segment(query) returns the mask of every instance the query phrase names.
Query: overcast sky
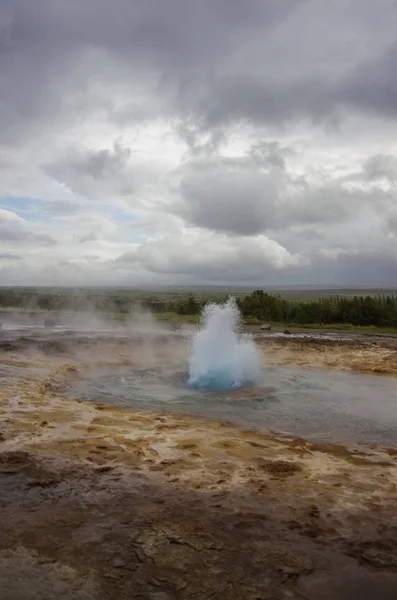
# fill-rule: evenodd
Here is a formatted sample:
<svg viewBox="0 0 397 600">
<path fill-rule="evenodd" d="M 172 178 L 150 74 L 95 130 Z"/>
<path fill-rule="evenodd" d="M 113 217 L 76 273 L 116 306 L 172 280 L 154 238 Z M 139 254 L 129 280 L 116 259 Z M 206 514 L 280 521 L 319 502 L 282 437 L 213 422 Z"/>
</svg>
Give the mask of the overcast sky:
<svg viewBox="0 0 397 600">
<path fill-rule="evenodd" d="M 283 284 L 388 285 L 397 283 L 397 0 L 0 0 L 0 284 L 43 285 L 96 285 L 231 284 L 252 285 Z"/>
</svg>

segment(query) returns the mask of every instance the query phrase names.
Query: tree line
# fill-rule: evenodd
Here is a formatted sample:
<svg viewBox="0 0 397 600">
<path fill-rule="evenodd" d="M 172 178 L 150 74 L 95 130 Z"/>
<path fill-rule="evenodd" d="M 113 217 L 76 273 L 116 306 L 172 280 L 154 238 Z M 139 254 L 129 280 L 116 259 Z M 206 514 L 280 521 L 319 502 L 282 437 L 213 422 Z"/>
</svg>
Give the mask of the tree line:
<svg viewBox="0 0 397 600">
<path fill-rule="evenodd" d="M 358 326 L 397 327 L 397 295 L 359 296 L 348 297 L 338 296 L 309 301 L 288 300 L 278 295 L 270 294 L 259 289 L 241 298 L 237 298 L 237 304 L 244 318 L 270 322 L 301 325 L 306 324 L 317 324 L 321 325 L 342 324 Z M 166 301 L 147 299 L 146 304 L 147 308 L 153 312 L 173 312 L 184 315 L 198 315 L 207 301 L 190 296 L 188 299 L 176 301 Z"/>
<path fill-rule="evenodd" d="M 359 296 L 348 297 L 338 296 L 309 301 L 290 301 L 276 295 L 267 294 L 261 290 L 257 290 L 240 300 L 236 300 L 244 317 L 248 317 L 275 322 L 294 324 L 318 324 L 322 325 L 341 324 L 348 324 L 358 326 L 397 327 L 397 295 Z"/>
<path fill-rule="evenodd" d="M 358 326 L 397 327 L 397 294 L 370 296 L 332 296 L 315 300 L 288 300 L 279 295 L 266 293 L 262 290 L 256 290 L 236 300 L 243 317 L 252 320 L 302 325 L 316 324 L 323 325 L 342 324 Z M 199 315 L 207 301 L 222 302 L 226 300 L 226 296 L 213 298 L 180 294 L 173 297 L 157 295 L 145 296 L 126 290 L 101 290 L 81 291 L 65 290 L 61 292 L 41 290 L 37 291 L 14 288 L 2 288 L 0 292 L 0 307 L 48 310 L 93 310 L 103 312 L 127 314 L 136 310 L 146 310 L 156 314 L 167 313 L 192 316 Z"/>
</svg>

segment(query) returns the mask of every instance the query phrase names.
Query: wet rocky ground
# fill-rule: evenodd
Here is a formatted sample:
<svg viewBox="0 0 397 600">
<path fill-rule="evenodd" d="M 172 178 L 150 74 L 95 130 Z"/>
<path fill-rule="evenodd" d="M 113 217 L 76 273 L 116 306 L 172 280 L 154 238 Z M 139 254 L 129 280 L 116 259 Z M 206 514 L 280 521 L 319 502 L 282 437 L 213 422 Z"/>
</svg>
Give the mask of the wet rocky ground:
<svg viewBox="0 0 397 600">
<path fill-rule="evenodd" d="M 142 337 L 132 340 L 86 339 L 74 340 L 11 341 L 0 352 L 0 596 L 2 600 L 117 599 L 137 598 L 155 600 L 186 599 L 308 600 L 395 599 L 397 586 L 397 446 L 388 448 L 336 446 L 280 435 L 238 429 L 227 424 L 180 415 L 139 412 L 65 398 L 62 391 L 71 380 L 120 365 L 167 364 L 180 361 L 186 350 L 177 340 Z M 375 347 L 359 346 L 351 351 L 352 360 L 366 360 Z M 280 361 L 285 359 L 284 346 L 280 351 Z"/>
</svg>

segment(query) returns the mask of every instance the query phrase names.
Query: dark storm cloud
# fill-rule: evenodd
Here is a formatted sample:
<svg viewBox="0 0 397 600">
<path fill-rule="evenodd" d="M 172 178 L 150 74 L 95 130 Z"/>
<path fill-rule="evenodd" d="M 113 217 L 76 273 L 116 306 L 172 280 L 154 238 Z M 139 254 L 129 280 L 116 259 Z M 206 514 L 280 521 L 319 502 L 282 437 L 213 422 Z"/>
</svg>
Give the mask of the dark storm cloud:
<svg viewBox="0 0 397 600">
<path fill-rule="evenodd" d="M 278 125 L 307 119 L 315 124 L 335 124 L 350 114 L 368 114 L 392 119 L 397 110 L 397 91 L 394 65 L 397 57 L 397 35 L 394 30 L 397 19 L 397 4 L 392 0 L 382 0 L 375 12 L 373 3 L 364 0 L 358 4 L 341 1 L 333 3 L 317 2 L 302 2 L 282 20 L 280 26 L 266 32 L 244 56 L 246 60 L 242 62 L 238 48 L 233 55 L 234 61 L 216 70 L 206 86 L 192 86 L 185 92 L 183 108 L 194 114 L 202 129 L 217 128 L 241 121 L 255 124 Z"/>
<path fill-rule="evenodd" d="M 134 188 L 130 173 L 127 168 L 130 155 L 130 150 L 115 143 L 111 150 L 107 149 L 88 151 L 71 152 L 56 162 L 44 167 L 46 173 L 61 183 L 66 185 L 76 193 L 95 198 L 102 195 L 103 191 L 107 192 L 111 191 L 117 195 L 127 196 L 133 193 Z"/>
<path fill-rule="evenodd" d="M 325 258 L 314 260 L 311 266 L 312 274 L 307 273 L 307 281 L 315 283 L 330 284 L 338 284 L 349 286 L 359 285 L 363 283 L 376 286 L 383 286 L 394 285 L 397 280 L 397 261 L 394 256 L 390 253 L 390 249 L 380 250 L 367 250 L 363 247 L 359 252 L 342 254 L 338 259 L 334 259 Z M 306 276 L 305 269 L 300 273 L 301 279 Z"/>
<path fill-rule="evenodd" d="M 235 122 L 242 122 L 262 124 L 279 124 L 296 119 L 307 118 L 320 122 L 333 117 L 337 107 L 334 96 L 334 91 L 328 82 L 323 80 L 289 81 L 282 82 L 264 77 L 259 79 L 245 74 L 218 78 L 216 82 L 208 89 L 207 94 L 196 108 L 199 121 L 203 129 L 229 125 Z"/>
<path fill-rule="evenodd" d="M 213 157 L 195 160 L 183 165 L 180 192 L 181 200 L 170 208 L 191 224 L 216 231 L 240 235 L 251 235 L 288 230 L 295 226 L 305 226 L 329 225 L 358 219 L 365 206 L 379 206 L 390 197 L 387 192 L 357 187 L 345 187 L 350 181 L 348 177 L 321 181 L 311 185 L 302 177 L 294 177 L 287 167 L 286 159 L 293 151 L 276 145 L 257 142 L 244 158 L 225 158 Z M 389 162 L 377 157 L 365 162 L 363 171 L 353 175 L 353 184 L 366 182 L 368 170 L 384 164 L 390 169 Z"/>
<path fill-rule="evenodd" d="M 143 83 L 148 74 L 153 73 L 159 85 L 171 84 L 177 89 L 181 89 L 205 73 L 236 44 L 240 44 L 252 29 L 269 29 L 295 7 L 296 2 L 282 0 L 277 2 L 253 0 L 243 6 L 238 0 L 207 0 L 196 3 L 179 0 L 149 0 L 145 2 L 117 0 L 113 3 L 103 0 L 60 0 L 36 0 L 30 3 L 23 0 L 3 0 L 0 6 L 0 64 L 1 118 L 0 125 L 3 130 L 3 140 L 12 139 L 12 134 L 23 124 L 57 115 L 64 110 L 71 111 L 76 100 L 93 81 L 110 81 L 116 79 L 141 79 Z M 90 65 L 90 73 L 79 73 L 76 81 L 70 80 L 70 70 L 80 68 L 80 62 L 90 52 L 102 52 Z"/>
<path fill-rule="evenodd" d="M 375 59 L 371 59 L 358 66 L 342 84 L 337 91 L 340 102 L 357 109 L 380 116 L 387 118 L 395 118 L 397 115 L 397 82 L 396 75 L 397 53 L 397 41 L 396 41 Z M 394 8 L 394 21 L 397 26 L 397 6 L 395 3 Z"/>
<path fill-rule="evenodd" d="M 374 60 L 364 59 L 362 63 L 346 72 L 329 74 L 325 71 L 309 76 L 304 74 L 281 78 L 276 74 L 268 76 L 265 69 L 259 77 L 249 72 L 233 74 L 216 78 L 201 97 L 195 108 L 201 126 L 205 129 L 242 121 L 261 124 L 280 124 L 308 118 L 315 124 L 334 124 L 348 114 L 368 114 L 383 118 L 395 118 L 397 114 L 397 80 L 395 76 L 395 66 L 397 62 L 397 44 L 394 44 Z M 394 19 L 397 23 L 397 5 Z"/>
<path fill-rule="evenodd" d="M 120 0 L 111 3 L 106 0 L 63 0 L 56 2 L 52 0 L 3 0 L 0 6 L 0 125 L 3 143 L 28 130 L 30 126 L 77 111 L 84 104 L 86 92 L 94 81 L 109 82 L 120 81 L 132 85 L 138 81 L 154 96 L 163 98 L 169 114 L 184 121 L 191 118 L 199 127 L 210 128 L 241 120 L 263 123 L 276 123 L 302 118 L 323 121 L 338 116 L 338 110 L 360 110 L 391 117 L 395 115 L 397 90 L 393 66 L 396 62 L 396 44 L 381 52 L 377 49 L 385 27 L 397 15 L 395 3 L 385 0 L 378 3 L 384 19 L 373 15 L 373 5 L 367 1 L 357 3 L 357 15 L 349 2 L 338 1 L 333 4 L 303 0 L 254 0 L 244 3 L 239 0 L 204 0 L 197 2 L 182 0 L 148 0 L 144 2 Z M 141 119 L 150 108 L 150 102 L 136 106 L 131 99 L 131 112 L 126 105 L 120 113 L 112 104 L 112 93 L 99 99 L 97 109 L 107 107 L 112 118 Z M 322 36 L 316 30 L 324 26 L 323 19 L 327 19 L 336 32 Z M 380 55 L 369 60 L 363 48 L 365 41 Z M 351 45 L 345 21 L 352 26 Z M 347 36 L 341 52 L 338 37 Z M 324 46 L 319 62 L 316 48 Z M 83 67 L 87 55 L 91 57 L 86 71 Z M 347 71 L 344 65 L 354 63 Z"/>
<path fill-rule="evenodd" d="M 397 157 L 390 155 L 378 154 L 368 158 L 363 165 L 363 173 L 369 180 L 386 179 L 397 184 Z"/>
<path fill-rule="evenodd" d="M 29 213 L 35 223 L 7 214 L 0 223 L 3 257 L 17 249 L 24 257 L 19 276 L 43 272 L 45 280 L 60 269 L 46 246 L 57 244 L 57 255 L 73 256 L 66 279 L 71 282 L 77 270 L 76 262 L 92 242 L 100 256 L 95 278 L 124 278 L 113 270 L 112 257 L 132 251 L 131 273 L 192 277 L 200 281 L 210 277 L 235 280 L 260 279 L 264 263 L 268 281 L 282 269 L 284 280 L 342 282 L 396 277 L 397 233 L 395 141 L 388 132 L 397 115 L 397 88 L 395 72 L 397 61 L 397 2 L 393 0 L 248 0 L 0 0 L 0 165 L 3 196 L 37 196 L 37 211 Z M 126 205 L 140 212 L 147 229 L 124 239 L 107 212 L 98 222 L 88 201 L 99 199 L 107 206 Z M 79 278 L 92 278 L 93 264 L 81 262 Z M 39 249 L 37 259 L 26 259 L 29 249 Z M 15 263 L 1 270 L 11 278 Z M 121 139 L 131 150 L 112 141 Z"/>
<path fill-rule="evenodd" d="M 335 258 L 320 256 L 314 257 L 308 265 L 287 267 L 283 270 L 281 279 L 279 273 L 273 270 L 266 273 L 266 279 L 261 281 L 261 285 L 279 285 L 280 283 L 299 286 L 304 285 L 320 286 L 332 285 L 352 288 L 370 286 L 385 287 L 394 286 L 397 279 L 397 260 L 386 250 L 371 251 L 363 249 L 354 253 L 345 253 Z M 253 285 L 258 284 L 258 277 L 249 277 L 245 280 Z M 244 276 L 238 280 L 244 281 Z"/>
<path fill-rule="evenodd" d="M 95 151 L 88 151 L 77 155 L 74 153 L 69 156 L 67 162 L 66 160 L 59 165 L 55 163 L 46 167 L 46 170 L 52 175 L 58 175 L 58 169 L 68 164 L 70 171 L 76 174 L 77 176 L 86 174 L 95 179 L 102 179 L 112 174 L 123 166 L 130 153 L 128 149 L 124 149 L 116 144 L 113 151 L 106 149 Z"/>
</svg>

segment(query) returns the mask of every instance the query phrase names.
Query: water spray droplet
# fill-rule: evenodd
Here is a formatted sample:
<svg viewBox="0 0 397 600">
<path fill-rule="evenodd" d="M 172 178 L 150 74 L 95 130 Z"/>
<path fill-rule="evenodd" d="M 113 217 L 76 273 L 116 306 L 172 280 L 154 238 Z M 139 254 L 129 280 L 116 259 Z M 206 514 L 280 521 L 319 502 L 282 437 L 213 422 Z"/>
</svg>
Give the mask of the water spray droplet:
<svg viewBox="0 0 397 600">
<path fill-rule="evenodd" d="M 251 335 L 241 333 L 241 316 L 234 298 L 230 298 L 225 304 L 219 305 L 211 303 L 206 305 L 203 311 L 201 326 L 192 337 L 188 385 L 192 387 L 204 391 L 217 391 L 236 390 L 256 383 L 259 372 L 259 357 L 257 349 Z"/>
</svg>

